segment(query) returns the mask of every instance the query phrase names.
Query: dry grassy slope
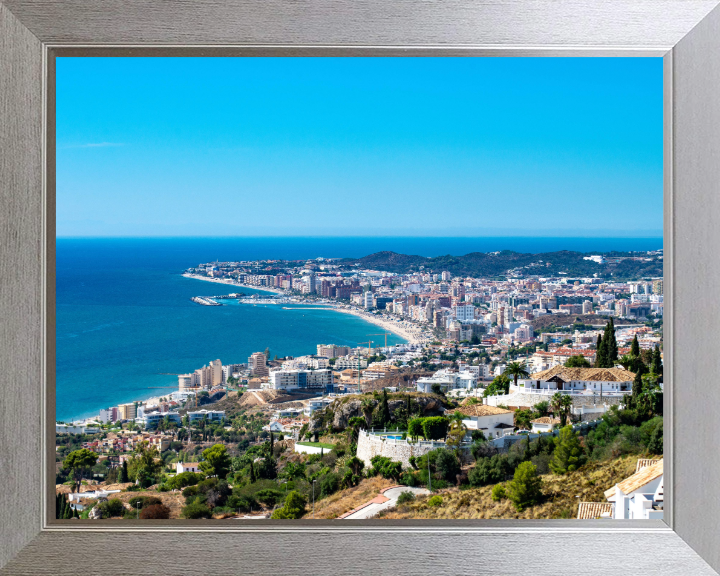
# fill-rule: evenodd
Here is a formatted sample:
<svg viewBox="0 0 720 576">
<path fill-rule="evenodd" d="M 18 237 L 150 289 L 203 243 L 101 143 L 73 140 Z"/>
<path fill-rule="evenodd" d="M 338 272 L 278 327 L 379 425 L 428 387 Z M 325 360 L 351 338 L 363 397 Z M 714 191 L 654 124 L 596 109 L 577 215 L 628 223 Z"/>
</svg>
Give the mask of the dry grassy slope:
<svg viewBox="0 0 720 576">
<path fill-rule="evenodd" d="M 385 479 L 377 477 L 362 480 L 357 486 L 339 491 L 326 498 L 315 503 L 315 519 L 334 519 L 347 512 L 367 502 L 377 496 L 381 490 L 395 484 L 395 481 Z M 312 518 L 312 502 L 309 502 L 308 513 L 305 518 Z"/>
<path fill-rule="evenodd" d="M 604 491 L 634 473 L 638 456 L 630 456 L 599 463 L 589 463 L 577 471 L 561 476 L 550 474 L 543 476 L 543 492 L 545 496 L 544 502 L 520 512 L 516 511 L 513 504 L 507 499 L 494 503 L 491 498 L 492 486 L 460 490 L 456 488 L 438 491 L 444 501 L 441 506 L 431 508 L 427 506 L 428 496 L 419 497 L 415 502 L 392 509 L 381 515 L 385 519 L 541 519 L 577 518 L 578 503 L 583 501 L 605 502 Z"/>
</svg>

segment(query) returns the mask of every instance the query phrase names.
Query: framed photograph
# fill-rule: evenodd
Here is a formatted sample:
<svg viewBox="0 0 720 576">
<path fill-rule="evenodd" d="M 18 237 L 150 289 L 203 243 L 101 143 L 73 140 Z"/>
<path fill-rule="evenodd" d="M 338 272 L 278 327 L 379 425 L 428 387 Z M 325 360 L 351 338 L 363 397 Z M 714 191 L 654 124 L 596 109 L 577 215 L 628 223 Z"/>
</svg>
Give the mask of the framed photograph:
<svg viewBox="0 0 720 576">
<path fill-rule="evenodd" d="M 588 5 L 582 2 L 324 5 L 240 2 L 171 7 L 160 2 L 87 5 L 0 0 L 0 84 L 3 386 L 0 419 L 0 464 L 4 471 L 0 556 L 2 574 L 154 573 L 519 573 L 716 574 L 720 567 L 714 527 L 719 508 L 711 489 L 720 470 L 712 430 L 716 392 L 713 332 L 718 316 L 710 295 L 720 275 L 715 253 L 720 136 L 720 10 L 714 1 Z"/>
</svg>

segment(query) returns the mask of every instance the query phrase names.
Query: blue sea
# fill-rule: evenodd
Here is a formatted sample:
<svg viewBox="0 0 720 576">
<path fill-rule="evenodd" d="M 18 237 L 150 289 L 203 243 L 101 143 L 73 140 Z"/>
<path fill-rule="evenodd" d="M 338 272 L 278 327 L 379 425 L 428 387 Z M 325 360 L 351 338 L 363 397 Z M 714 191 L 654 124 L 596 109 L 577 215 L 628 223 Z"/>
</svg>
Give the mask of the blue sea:
<svg viewBox="0 0 720 576">
<path fill-rule="evenodd" d="M 235 293 L 237 288 L 181 277 L 181 272 L 202 262 L 272 258 L 359 257 L 384 250 L 423 256 L 460 255 L 475 251 L 487 252 L 506 249 L 534 253 L 566 249 L 587 252 L 618 250 L 652 250 L 662 248 L 662 238 L 372 238 L 116 238 L 90 239 L 58 238 L 56 245 L 56 419 L 67 420 L 95 415 L 101 408 L 168 393 L 177 387 L 176 374 L 190 372 L 219 357 L 224 364 L 245 362 L 251 353 L 269 348 L 271 356 L 314 354 L 318 343 L 354 344 L 371 339 L 378 341 L 382 338 L 368 336 L 382 330 L 354 316 L 308 307 L 287 311 L 276 305 L 242 305 L 207 307 L 191 303 L 190 296 Z M 403 341 L 395 335 L 388 337 L 389 345 Z"/>
</svg>

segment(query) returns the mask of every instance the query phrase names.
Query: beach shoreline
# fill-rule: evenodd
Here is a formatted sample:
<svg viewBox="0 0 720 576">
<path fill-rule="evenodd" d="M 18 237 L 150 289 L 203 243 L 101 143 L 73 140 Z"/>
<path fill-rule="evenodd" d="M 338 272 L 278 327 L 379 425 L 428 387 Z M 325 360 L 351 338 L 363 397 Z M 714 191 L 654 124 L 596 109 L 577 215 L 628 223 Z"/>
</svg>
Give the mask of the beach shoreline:
<svg viewBox="0 0 720 576">
<path fill-rule="evenodd" d="M 397 322 L 386 318 L 379 318 L 375 315 L 360 309 L 353 308 L 346 304 L 338 304 L 334 302 L 323 302 L 323 304 L 332 307 L 333 310 L 343 313 L 353 315 L 396 335 L 399 336 L 411 344 L 418 344 L 428 340 L 431 337 L 423 332 L 422 328 L 405 320 Z M 183 277 L 230 286 L 234 286 L 289 296 L 285 290 L 275 288 L 265 287 L 260 288 L 253 286 L 238 283 L 232 280 L 226 279 L 217 279 L 195 274 L 184 273 Z M 417 328 L 414 330 L 410 327 Z"/>
<path fill-rule="evenodd" d="M 376 315 L 347 304 L 340 304 L 330 301 L 318 302 L 327 309 L 357 317 L 388 332 L 395 334 L 410 344 L 420 344 L 431 339 L 431 335 L 420 326 L 406 320 L 397 321 Z M 259 288 L 255 286 L 240 284 L 228 279 L 211 278 L 193 274 L 183 273 L 182 277 L 241 288 L 245 288 L 260 292 L 265 292 L 284 295 L 290 297 L 285 290 L 268 287 Z M 134 400 L 150 406 L 159 404 L 161 398 L 169 396 L 169 394 L 162 396 L 153 395 L 147 398 L 138 398 Z M 78 424 L 99 420 L 99 411 L 92 416 L 74 419 L 71 423 Z M 384 341 L 374 342 L 376 348 L 383 348 Z M 313 306 L 309 303 L 308 308 Z"/>
</svg>

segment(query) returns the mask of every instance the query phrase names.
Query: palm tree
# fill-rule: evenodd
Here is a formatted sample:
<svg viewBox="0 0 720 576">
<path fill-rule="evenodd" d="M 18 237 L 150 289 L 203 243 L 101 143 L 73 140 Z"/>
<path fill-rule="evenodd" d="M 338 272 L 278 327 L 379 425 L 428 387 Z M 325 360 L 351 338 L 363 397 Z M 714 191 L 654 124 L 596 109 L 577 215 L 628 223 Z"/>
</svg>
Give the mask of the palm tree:
<svg viewBox="0 0 720 576">
<path fill-rule="evenodd" d="M 556 391 L 551 400 L 551 407 L 553 414 L 557 416 L 559 415 L 561 419 L 561 426 L 565 427 L 569 415 L 570 409 L 572 406 L 572 400 L 570 396 Z"/>
<path fill-rule="evenodd" d="M 505 367 L 504 375 L 508 376 L 512 376 L 514 381 L 514 386 L 517 387 L 517 382 L 519 377 L 526 378 L 530 375 L 527 369 L 525 363 L 515 362 L 511 362 Z"/>
</svg>

